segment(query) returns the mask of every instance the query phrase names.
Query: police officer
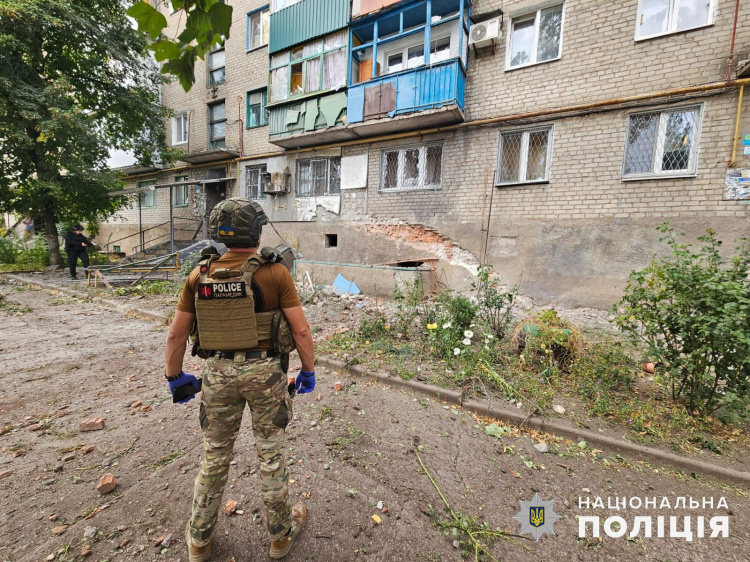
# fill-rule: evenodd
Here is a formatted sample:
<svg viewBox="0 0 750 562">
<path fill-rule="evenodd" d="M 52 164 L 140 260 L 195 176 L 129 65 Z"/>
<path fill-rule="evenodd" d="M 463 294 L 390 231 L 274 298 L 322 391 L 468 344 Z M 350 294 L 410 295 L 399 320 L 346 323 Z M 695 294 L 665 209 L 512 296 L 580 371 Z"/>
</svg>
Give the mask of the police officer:
<svg viewBox="0 0 750 562">
<path fill-rule="evenodd" d="M 91 241 L 83 235 L 83 227 L 79 224 L 75 224 L 64 236 L 65 249 L 68 256 L 69 268 L 70 276 L 72 280 L 77 280 L 76 267 L 79 257 L 85 270 L 89 267 L 88 247 L 92 245 Z"/>
<path fill-rule="evenodd" d="M 191 392 L 200 388 L 197 378 L 181 370 L 187 341 L 196 320 L 199 339 L 206 352 L 233 346 L 225 342 L 258 341 L 250 347 L 217 352 L 208 359 L 203 373 L 200 418 L 203 435 L 203 452 L 200 472 L 195 481 L 192 516 L 186 528 L 189 562 L 207 561 L 211 554 L 211 541 L 227 478 L 231 455 L 246 403 L 249 407 L 260 467 L 261 489 L 271 543 L 269 556 L 277 560 L 286 556 L 305 524 L 307 508 L 301 503 L 290 505 L 284 449 L 285 429 L 292 416 L 292 398 L 287 389 L 286 363 L 277 354 L 263 318 L 280 309 L 285 317 L 302 364 L 296 383 L 296 393 L 311 392 L 315 386 L 313 339 L 289 271 L 281 263 L 258 263 L 258 249 L 262 226 L 269 221 L 258 203 L 246 199 L 234 198 L 223 201 L 212 210 L 209 221 L 211 238 L 226 245 L 229 250 L 218 259 L 202 260 L 186 280 L 169 333 L 165 350 L 166 376 L 173 397 L 192 385 Z M 236 273 L 255 262 L 249 287 Z"/>
</svg>

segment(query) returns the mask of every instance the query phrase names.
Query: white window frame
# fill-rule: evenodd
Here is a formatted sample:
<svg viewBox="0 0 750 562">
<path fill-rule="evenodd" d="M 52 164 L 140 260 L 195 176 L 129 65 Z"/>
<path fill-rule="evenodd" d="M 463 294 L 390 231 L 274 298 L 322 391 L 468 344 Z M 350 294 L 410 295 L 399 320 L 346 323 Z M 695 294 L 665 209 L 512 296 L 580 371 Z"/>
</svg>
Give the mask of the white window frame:
<svg viewBox="0 0 750 562">
<path fill-rule="evenodd" d="M 339 196 L 341 192 L 341 157 L 325 157 L 323 158 L 313 158 L 297 160 L 297 185 L 296 196 L 300 198 L 310 198 L 328 196 Z M 309 190 L 305 194 L 301 194 L 301 182 L 302 176 L 300 169 L 303 164 L 309 162 L 311 167 L 314 161 L 326 161 L 326 181 L 325 192 L 317 195 L 314 191 L 314 187 L 311 182 Z M 339 188 L 337 192 L 332 190 L 332 185 L 331 181 L 333 168 L 332 163 L 334 160 L 338 160 L 339 164 L 338 168 L 339 172 Z"/>
<path fill-rule="evenodd" d="M 634 37 L 635 42 L 642 41 L 674 34 L 686 32 L 714 25 L 717 4 L 717 0 L 710 0 L 710 2 L 707 22 L 693 27 L 682 29 L 676 29 L 677 21 L 677 5 L 681 0 L 670 0 L 667 29 L 668 30 L 648 35 L 639 36 L 639 31 L 641 15 L 641 4 L 642 0 L 638 0 L 637 11 L 635 24 Z"/>
<path fill-rule="evenodd" d="M 139 192 L 140 208 L 142 209 L 151 208 L 155 208 L 157 205 L 156 189 L 147 189 Z M 150 179 L 137 182 L 138 188 L 156 185 L 157 181 L 156 179 Z M 147 196 L 150 201 L 147 204 Z"/>
<path fill-rule="evenodd" d="M 506 72 L 537 65 L 553 62 L 561 59 L 563 50 L 565 18 L 565 2 L 551 2 L 541 6 L 535 10 L 530 12 L 523 12 L 511 16 L 506 35 L 506 58 L 504 71 Z M 542 11 L 557 6 L 562 6 L 562 14 L 560 26 L 560 42 L 558 56 L 544 61 L 537 62 L 537 58 L 539 27 L 540 19 Z M 511 52 L 513 32 L 513 26 L 520 21 L 531 20 L 533 16 L 534 20 L 534 36 L 531 61 L 529 62 L 511 67 Z"/>
<path fill-rule="evenodd" d="M 270 19 L 270 10 L 266 7 L 247 14 L 247 39 L 246 48 L 247 52 L 253 51 L 259 49 L 268 45 L 269 39 L 264 32 L 265 28 L 263 24 L 263 19 Z M 260 34 L 261 36 L 259 45 L 254 47 L 252 46 L 254 35 L 252 32 L 252 20 L 257 18 L 259 21 Z M 268 25 L 270 35 L 270 21 Z"/>
<path fill-rule="evenodd" d="M 266 164 L 262 164 L 262 165 L 246 166 L 245 169 L 244 196 L 245 198 L 257 201 L 266 199 L 266 194 L 263 190 L 266 182 L 267 168 Z M 249 172 L 254 172 L 258 171 L 258 197 L 251 197 L 248 188 L 248 176 Z"/>
<path fill-rule="evenodd" d="M 172 117 L 172 145 L 175 146 L 188 143 L 189 127 L 188 115 L 186 112 L 182 112 Z M 181 131 L 184 135 L 179 138 L 180 127 L 179 129 L 181 123 Z"/>
<path fill-rule="evenodd" d="M 443 163 L 444 151 L 444 144 L 442 141 L 415 145 L 411 145 L 381 149 L 379 190 L 383 192 L 426 191 L 436 191 L 442 189 L 442 185 L 444 169 Z M 406 165 L 406 152 L 415 149 L 419 149 L 419 165 L 418 178 L 415 185 L 407 184 L 398 185 L 395 187 L 385 187 L 387 154 L 395 152 L 398 153 L 397 178 L 400 182 L 404 175 L 404 169 Z M 425 184 L 427 175 L 427 157 L 428 147 L 441 146 L 440 169 L 440 184 Z"/>
<path fill-rule="evenodd" d="M 181 176 L 176 176 L 174 179 L 175 182 L 181 181 L 185 181 L 185 184 L 173 186 L 173 207 L 178 208 L 189 207 L 189 188 L 188 184 L 189 180 L 189 175 L 183 175 Z M 181 192 L 182 198 L 177 197 Z M 183 199 L 183 201 L 178 203 L 179 199 Z"/>
<path fill-rule="evenodd" d="M 409 51 L 415 47 L 424 46 L 424 38 L 423 35 L 420 41 L 386 52 L 384 59 L 384 74 L 391 74 L 420 67 L 425 65 L 424 60 L 424 52 L 422 56 L 422 62 L 413 66 L 409 66 L 409 61 L 408 57 Z M 430 56 L 430 65 L 439 63 L 450 59 L 451 40 L 452 38 L 450 33 L 444 33 L 431 37 Z M 446 39 L 448 39 L 448 49 L 449 55 L 445 60 L 437 61 L 433 61 L 433 43 L 436 47 L 438 42 Z M 401 69 L 391 71 L 388 65 L 388 60 L 391 56 L 402 54 Z"/>
<path fill-rule="evenodd" d="M 682 106 L 635 112 L 628 114 L 621 171 L 621 180 L 626 181 L 635 181 L 653 179 L 689 177 L 697 177 L 698 163 L 704 104 Z M 688 166 L 687 170 L 674 170 L 662 171 L 661 168 L 665 149 L 664 142 L 659 143 L 659 139 L 665 139 L 668 117 L 669 113 L 679 113 L 697 111 L 693 137 L 694 141 L 689 153 Z M 652 156 L 651 171 L 646 173 L 636 173 L 626 174 L 625 170 L 630 132 L 631 118 L 646 114 L 659 114 L 659 121 L 656 131 L 657 138 L 654 143 L 654 152 Z"/>
<path fill-rule="evenodd" d="M 503 130 L 499 136 L 496 171 L 495 174 L 495 186 L 500 187 L 512 186 L 528 184 L 549 184 L 552 158 L 554 131 L 554 125 L 551 124 L 537 127 L 519 128 Z M 528 157 L 529 139 L 531 133 L 540 132 L 546 130 L 548 134 L 547 147 L 547 156 L 544 179 L 527 180 L 526 176 L 528 169 Z M 517 134 L 522 133 L 519 161 L 519 177 L 518 181 L 506 182 L 500 182 L 503 148 L 503 136 L 510 134 Z"/>
</svg>

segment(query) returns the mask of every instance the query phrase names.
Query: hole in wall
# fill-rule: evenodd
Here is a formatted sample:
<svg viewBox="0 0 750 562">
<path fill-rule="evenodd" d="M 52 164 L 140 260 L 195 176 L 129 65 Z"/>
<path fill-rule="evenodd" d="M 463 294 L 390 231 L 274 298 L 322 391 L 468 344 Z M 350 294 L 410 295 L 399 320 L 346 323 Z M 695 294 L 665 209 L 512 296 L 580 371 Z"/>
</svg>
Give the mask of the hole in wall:
<svg viewBox="0 0 750 562">
<path fill-rule="evenodd" d="M 337 234 L 325 234 L 325 246 L 326 248 L 333 247 L 337 247 L 338 243 L 338 239 Z"/>
</svg>

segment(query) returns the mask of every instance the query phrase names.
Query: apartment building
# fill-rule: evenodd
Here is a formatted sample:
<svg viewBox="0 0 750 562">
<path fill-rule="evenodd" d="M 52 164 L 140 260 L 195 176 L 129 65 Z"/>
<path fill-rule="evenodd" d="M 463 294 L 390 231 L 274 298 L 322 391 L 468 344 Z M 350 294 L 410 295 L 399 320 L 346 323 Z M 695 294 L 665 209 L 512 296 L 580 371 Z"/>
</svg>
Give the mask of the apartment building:
<svg viewBox="0 0 750 562">
<path fill-rule="evenodd" d="M 163 101 L 176 115 L 165 124 L 171 145 L 184 150 L 182 161 L 170 169 L 126 169 L 133 206 L 102 226 L 103 240 L 127 237 L 118 247 L 127 254 L 161 237 L 206 234 L 201 220 L 219 199 L 240 194 L 260 201 L 279 231 L 309 260 L 378 265 L 438 259 L 441 282 L 458 289 L 468 286 L 475 266 L 490 262 L 509 285 L 523 275 L 522 292 L 541 299 L 576 305 L 608 306 L 616 299 L 630 271 L 646 264 L 660 247 L 654 226 L 667 221 L 694 240 L 708 228 L 716 229 L 727 247 L 750 231 L 750 170 L 750 116 L 742 98 L 750 50 L 750 7 L 733 0 L 570 0 L 564 1 L 490 0 L 274 0 L 270 3 L 235 0 L 231 37 L 195 67 L 199 80 L 188 94 L 176 83 L 163 87 Z M 167 15 L 172 32 L 180 26 L 178 13 Z"/>
</svg>

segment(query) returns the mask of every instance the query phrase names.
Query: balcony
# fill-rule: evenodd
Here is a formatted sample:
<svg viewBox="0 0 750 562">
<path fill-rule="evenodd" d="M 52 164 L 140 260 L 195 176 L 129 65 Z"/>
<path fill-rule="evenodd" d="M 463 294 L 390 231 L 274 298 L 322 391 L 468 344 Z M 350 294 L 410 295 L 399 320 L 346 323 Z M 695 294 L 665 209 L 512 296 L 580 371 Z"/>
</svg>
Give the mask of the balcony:
<svg viewBox="0 0 750 562">
<path fill-rule="evenodd" d="M 269 108 L 269 142 L 284 148 L 294 148 L 310 146 L 323 143 L 349 140 L 355 136 L 344 127 L 347 117 L 347 92 L 338 92 L 320 97 L 316 97 L 290 104 Z"/>
<path fill-rule="evenodd" d="M 270 34 L 269 53 L 273 54 L 296 45 L 346 27 L 349 20 L 349 0 L 303 0 L 294 2 L 281 2 L 285 7 L 274 10 L 270 17 Z"/>
<path fill-rule="evenodd" d="M 409 128 L 418 128 L 441 125 L 463 121 L 465 78 L 464 70 L 459 60 L 455 59 L 441 62 L 428 67 L 421 67 L 383 76 L 349 87 L 347 109 L 347 123 L 360 136 L 365 136 Z M 392 119 L 412 113 L 421 112 L 408 120 L 408 125 L 404 123 L 404 119 Z"/>
</svg>

